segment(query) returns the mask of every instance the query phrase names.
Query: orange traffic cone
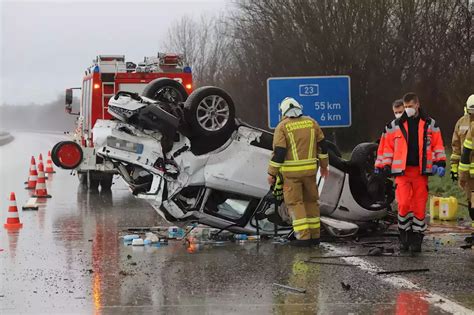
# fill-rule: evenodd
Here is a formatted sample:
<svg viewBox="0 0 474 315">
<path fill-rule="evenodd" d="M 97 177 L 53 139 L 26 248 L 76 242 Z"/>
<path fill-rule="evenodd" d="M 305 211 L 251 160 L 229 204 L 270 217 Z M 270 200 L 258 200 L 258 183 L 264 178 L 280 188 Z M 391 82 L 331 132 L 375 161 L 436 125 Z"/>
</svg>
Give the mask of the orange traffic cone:
<svg viewBox="0 0 474 315">
<path fill-rule="evenodd" d="M 36 185 L 35 193 L 32 197 L 43 198 L 51 198 L 51 195 L 48 195 L 46 185 L 46 183 L 44 171 L 44 167 L 42 162 L 39 162 L 38 167 L 38 177 Z"/>
<path fill-rule="evenodd" d="M 53 170 L 53 165 L 51 157 L 51 151 L 48 151 L 48 157 L 47 161 L 46 168 L 45 172 L 48 173 L 55 173 L 54 168 Z"/>
<path fill-rule="evenodd" d="M 26 182 L 27 186 L 26 185 L 25 189 L 35 189 L 37 180 L 38 173 L 37 172 L 35 160 L 33 156 L 31 158 L 29 173 L 28 181 Z"/>
<path fill-rule="evenodd" d="M 44 167 L 43 157 L 41 153 L 40 152 L 38 159 L 38 167 L 40 163 L 42 163 Z M 45 173 L 45 180 L 49 179 L 48 178 L 48 177 Z"/>
<path fill-rule="evenodd" d="M 8 211 L 8 215 L 7 220 L 4 226 L 7 229 L 17 229 L 22 228 L 23 224 L 20 222 L 16 202 L 15 192 L 11 192 L 10 199 L 10 205 Z"/>
</svg>

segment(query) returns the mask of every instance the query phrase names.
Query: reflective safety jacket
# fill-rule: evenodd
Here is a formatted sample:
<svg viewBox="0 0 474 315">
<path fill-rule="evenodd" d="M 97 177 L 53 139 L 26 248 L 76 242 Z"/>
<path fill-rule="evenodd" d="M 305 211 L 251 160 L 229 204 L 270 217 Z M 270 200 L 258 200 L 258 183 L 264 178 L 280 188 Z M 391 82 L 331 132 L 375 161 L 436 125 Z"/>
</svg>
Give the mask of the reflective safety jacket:
<svg viewBox="0 0 474 315">
<path fill-rule="evenodd" d="M 384 158 L 383 154 L 385 142 L 386 132 L 390 124 L 388 124 L 385 128 L 381 135 L 377 151 L 377 156 L 375 162 L 375 168 L 379 169 L 383 169 L 384 165 L 383 162 Z"/>
<path fill-rule="evenodd" d="M 268 174 L 275 176 L 280 172 L 287 177 L 301 177 L 315 175 L 317 168 L 317 162 L 318 158 L 322 167 L 328 167 L 328 154 L 320 152 L 317 145 L 324 139 L 324 135 L 318 123 L 310 117 L 304 116 L 296 118 L 284 118 L 278 125 L 275 130 L 273 141 L 273 154 L 268 169 Z"/>
<path fill-rule="evenodd" d="M 461 160 L 459 164 L 459 175 L 461 179 L 467 179 L 470 177 L 474 177 L 474 158 L 472 153 L 474 146 L 473 144 L 474 140 L 474 122 L 470 122 L 470 127 L 466 135 L 465 139 L 463 143 L 463 149 L 461 157 Z"/>
<path fill-rule="evenodd" d="M 470 122 L 473 120 L 469 114 L 465 114 L 457 121 L 452 137 L 452 153 L 450 157 L 451 169 L 454 172 L 458 172 L 458 167 L 461 157 L 464 142 L 469 129 Z"/>
<path fill-rule="evenodd" d="M 445 167 L 446 163 L 446 156 L 440 129 L 436 124 L 435 120 L 425 115 L 420 108 L 420 120 L 418 126 L 419 162 L 420 174 L 425 175 L 432 175 L 432 168 L 434 164 Z M 404 174 L 407 162 L 408 146 L 408 137 L 409 139 L 407 116 L 405 112 L 401 118 L 393 120 L 387 127 L 383 153 L 383 163 L 384 167 L 388 166 L 391 170 L 391 174 L 395 176 Z"/>
</svg>

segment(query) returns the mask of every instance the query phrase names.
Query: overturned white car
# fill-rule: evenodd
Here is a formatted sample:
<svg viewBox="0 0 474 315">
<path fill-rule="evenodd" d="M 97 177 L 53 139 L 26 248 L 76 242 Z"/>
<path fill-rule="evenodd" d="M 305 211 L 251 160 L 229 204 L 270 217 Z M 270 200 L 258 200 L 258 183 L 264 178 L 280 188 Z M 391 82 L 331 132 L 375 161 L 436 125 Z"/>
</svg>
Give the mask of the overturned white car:
<svg viewBox="0 0 474 315">
<path fill-rule="evenodd" d="M 230 96 L 222 89 L 215 87 L 203 87 L 194 91 L 189 97 L 180 89 L 175 90 L 181 94 L 176 102 L 150 99 L 153 95 L 141 95 L 121 91 L 110 100 L 108 111 L 117 119 L 97 121 L 93 131 L 96 154 L 119 172 L 123 179 L 138 198 L 146 199 L 166 221 L 187 222 L 193 221 L 238 233 L 262 234 L 287 233 L 291 231 L 291 223 L 285 213 L 285 204 L 278 205 L 269 191 L 266 172 L 271 153 L 272 133 L 248 125 L 236 119 L 234 104 Z M 371 180 L 374 158 L 377 145 L 373 143 L 364 143 L 356 146 L 349 161 L 342 159 L 336 146 L 331 145 L 330 156 L 330 173 L 326 180 L 318 177 L 322 227 L 332 235 L 340 237 L 354 235 L 360 227 L 370 226 L 386 219 L 389 213 L 389 205 L 393 200 L 393 190 L 386 180 Z M 71 169 L 82 163 L 80 147 L 73 142 L 59 142 L 53 149 L 53 161 L 60 167 Z M 161 79 L 161 86 L 166 86 L 167 79 Z"/>
</svg>

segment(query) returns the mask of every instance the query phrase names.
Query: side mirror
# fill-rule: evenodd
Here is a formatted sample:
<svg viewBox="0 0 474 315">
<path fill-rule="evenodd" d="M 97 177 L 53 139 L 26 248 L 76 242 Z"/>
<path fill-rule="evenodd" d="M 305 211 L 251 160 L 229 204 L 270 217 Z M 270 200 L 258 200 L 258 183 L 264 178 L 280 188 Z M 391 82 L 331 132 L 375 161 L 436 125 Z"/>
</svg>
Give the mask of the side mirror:
<svg viewBox="0 0 474 315">
<path fill-rule="evenodd" d="M 79 112 L 75 113 L 72 111 L 73 95 L 73 90 L 76 89 L 81 89 L 79 88 L 69 88 L 65 90 L 65 112 L 72 115 L 79 115 Z"/>
<path fill-rule="evenodd" d="M 73 90 L 69 88 L 70 89 L 66 89 L 65 94 L 65 101 L 66 107 L 71 105 L 73 101 Z"/>
</svg>

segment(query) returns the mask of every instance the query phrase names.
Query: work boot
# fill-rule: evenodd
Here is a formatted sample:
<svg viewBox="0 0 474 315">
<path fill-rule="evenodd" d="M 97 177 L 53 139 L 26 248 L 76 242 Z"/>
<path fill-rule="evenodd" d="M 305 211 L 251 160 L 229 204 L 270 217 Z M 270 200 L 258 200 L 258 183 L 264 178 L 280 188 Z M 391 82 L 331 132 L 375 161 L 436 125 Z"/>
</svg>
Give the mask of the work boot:
<svg viewBox="0 0 474 315">
<path fill-rule="evenodd" d="M 411 232 L 411 237 L 409 237 L 410 241 L 410 248 L 411 252 L 421 252 L 422 243 L 424 235 L 422 233 L 414 232 L 412 234 Z"/>
<path fill-rule="evenodd" d="M 409 250 L 410 240 L 410 236 L 412 233 L 412 231 L 411 230 L 407 231 L 405 230 L 399 229 L 400 251 L 405 252 Z"/>
<path fill-rule="evenodd" d="M 311 239 L 311 246 L 314 247 L 319 247 L 320 243 L 320 239 L 318 238 L 315 238 Z"/>
<path fill-rule="evenodd" d="M 305 240 L 300 240 L 296 239 L 291 241 L 288 243 L 292 246 L 299 247 L 311 247 L 312 245 L 312 241 L 311 239 Z"/>
</svg>

